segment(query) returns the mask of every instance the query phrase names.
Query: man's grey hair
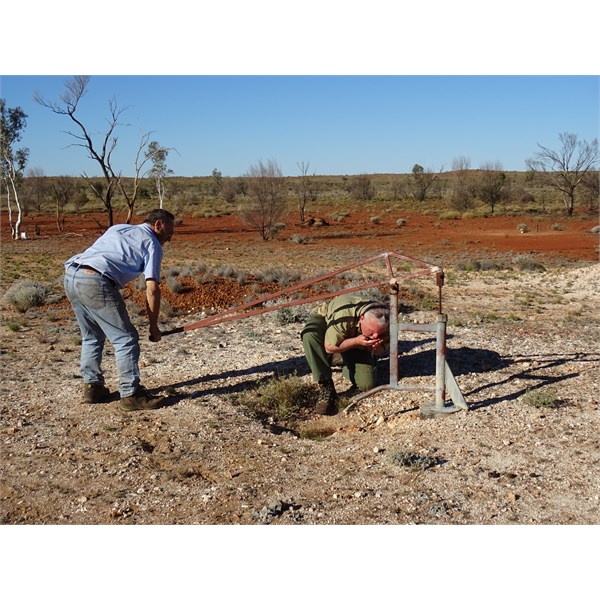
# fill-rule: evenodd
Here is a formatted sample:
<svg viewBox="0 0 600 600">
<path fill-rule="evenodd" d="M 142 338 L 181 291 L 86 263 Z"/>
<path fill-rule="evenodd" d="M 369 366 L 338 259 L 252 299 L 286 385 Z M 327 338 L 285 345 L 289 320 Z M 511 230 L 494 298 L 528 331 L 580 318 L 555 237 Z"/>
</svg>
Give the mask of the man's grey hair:
<svg viewBox="0 0 600 600">
<path fill-rule="evenodd" d="M 375 322 L 382 326 L 388 327 L 390 319 L 390 312 L 389 307 L 380 303 L 375 302 L 366 306 L 363 314 L 365 318 Z"/>
</svg>

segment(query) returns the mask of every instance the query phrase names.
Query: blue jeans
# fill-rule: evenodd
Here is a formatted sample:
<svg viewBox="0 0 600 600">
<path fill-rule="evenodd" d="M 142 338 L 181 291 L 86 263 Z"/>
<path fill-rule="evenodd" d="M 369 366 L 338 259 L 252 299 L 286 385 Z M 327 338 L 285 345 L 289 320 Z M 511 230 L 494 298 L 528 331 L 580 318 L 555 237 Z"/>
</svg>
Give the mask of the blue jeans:
<svg viewBox="0 0 600 600">
<path fill-rule="evenodd" d="M 96 273 L 90 273 L 71 265 L 66 272 L 64 280 L 65 292 L 73 308 L 81 332 L 82 342 L 80 368 L 84 383 L 95 383 L 104 384 L 104 378 L 101 366 L 105 340 L 108 339 L 114 348 L 117 372 L 119 379 L 119 391 L 121 397 L 132 395 L 140 384 L 139 360 L 140 352 L 138 332 L 131 322 L 123 299 L 117 287 L 106 278 Z"/>
</svg>

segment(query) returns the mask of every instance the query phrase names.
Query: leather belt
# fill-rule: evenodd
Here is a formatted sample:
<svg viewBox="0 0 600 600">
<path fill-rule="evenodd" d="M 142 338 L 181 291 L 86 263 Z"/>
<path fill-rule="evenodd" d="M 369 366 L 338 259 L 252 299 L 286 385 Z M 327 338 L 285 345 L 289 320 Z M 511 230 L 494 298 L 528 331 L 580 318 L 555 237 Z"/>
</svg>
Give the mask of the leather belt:
<svg viewBox="0 0 600 600">
<path fill-rule="evenodd" d="M 118 288 L 117 282 L 110 277 L 102 273 L 96 269 L 88 265 L 77 263 L 70 264 L 77 269 L 82 269 L 88 272 L 89 274 L 94 273 L 99 275 L 108 281 L 113 287 Z"/>
</svg>

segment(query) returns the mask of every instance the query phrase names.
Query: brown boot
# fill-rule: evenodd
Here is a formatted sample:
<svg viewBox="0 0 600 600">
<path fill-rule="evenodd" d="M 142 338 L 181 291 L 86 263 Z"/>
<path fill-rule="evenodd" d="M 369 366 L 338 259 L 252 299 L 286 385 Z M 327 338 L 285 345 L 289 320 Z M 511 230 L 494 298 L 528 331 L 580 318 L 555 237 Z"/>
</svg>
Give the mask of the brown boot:
<svg viewBox="0 0 600 600">
<path fill-rule="evenodd" d="M 320 382 L 319 383 L 320 389 L 318 402 L 315 407 L 315 413 L 323 415 L 334 415 L 337 411 L 337 395 L 333 381 L 330 379 Z"/>
<path fill-rule="evenodd" d="M 109 389 L 102 384 L 94 382 L 92 383 L 85 383 L 82 398 L 82 403 L 87 404 L 92 404 L 101 403 L 107 401 L 110 395 Z"/>
<path fill-rule="evenodd" d="M 153 410 L 161 407 L 163 403 L 164 398 L 152 394 L 142 386 L 140 384 L 133 395 L 121 398 L 119 405 L 120 409 L 125 411 L 148 410 Z"/>
</svg>

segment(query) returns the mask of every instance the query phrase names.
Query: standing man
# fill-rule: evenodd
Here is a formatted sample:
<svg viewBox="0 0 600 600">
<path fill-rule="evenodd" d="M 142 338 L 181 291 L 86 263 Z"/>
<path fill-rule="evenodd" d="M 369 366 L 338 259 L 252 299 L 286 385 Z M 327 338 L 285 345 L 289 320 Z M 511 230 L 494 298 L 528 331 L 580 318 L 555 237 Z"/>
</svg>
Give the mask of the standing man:
<svg viewBox="0 0 600 600">
<path fill-rule="evenodd" d="M 301 334 L 305 354 L 314 379 L 320 386 L 319 400 L 315 408 L 316 413 L 330 415 L 336 412 L 337 395 L 332 378 L 331 360 L 334 354 L 341 354 L 343 362 L 343 376 L 350 380 L 354 386 L 364 392 L 374 387 L 376 377 L 374 357 L 381 354 L 389 348 L 389 306 L 365 298 L 359 295 L 343 294 L 317 307 L 310 317 Z"/>
<path fill-rule="evenodd" d="M 149 323 L 150 341 L 159 342 L 162 335 L 158 325 L 161 298 L 160 285 L 160 271 L 163 254 L 163 245 L 172 239 L 174 231 L 174 215 L 164 209 L 156 209 L 149 213 L 141 225 L 120 224 L 110 227 L 90 248 L 66 261 L 64 287 L 73 308 L 81 331 L 82 341 L 80 368 L 84 383 L 83 403 L 99 403 L 105 401 L 111 393 L 105 385 L 101 366 L 104 343 L 107 338 L 114 347 L 116 363 L 119 380 L 120 408 L 127 411 L 154 409 L 160 406 L 162 399 L 152 395 L 140 384 L 139 359 L 140 353 L 139 336 L 129 317 L 120 289 L 140 275 L 144 275 L 146 283 L 146 306 Z"/>
</svg>

